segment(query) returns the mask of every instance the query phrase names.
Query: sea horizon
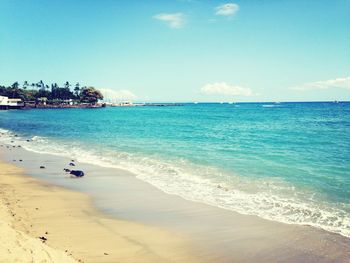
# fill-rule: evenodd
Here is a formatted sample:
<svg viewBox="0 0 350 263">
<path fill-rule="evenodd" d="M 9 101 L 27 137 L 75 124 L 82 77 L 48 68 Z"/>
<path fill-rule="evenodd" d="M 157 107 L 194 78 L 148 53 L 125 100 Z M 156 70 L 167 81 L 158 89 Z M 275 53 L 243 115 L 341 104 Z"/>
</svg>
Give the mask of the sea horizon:
<svg viewBox="0 0 350 263">
<path fill-rule="evenodd" d="M 132 102 L 136 104 L 145 103 L 177 103 L 192 104 L 196 103 L 201 104 L 219 104 L 226 103 L 224 104 L 233 103 L 283 103 L 346 103 L 350 102 L 350 100 L 304 100 L 306 101 L 301 100 L 297 100 L 293 101 L 294 100 L 287 101 L 289 100 L 283 101 L 275 101 L 271 100 L 263 101 L 229 101 L 231 100 L 223 101 L 180 101 L 182 100 L 176 101 L 156 101 L 158 100 L 152 101 L 144 101 L 140 100 L 140 101 L 137 100 Z"/>
</svg>

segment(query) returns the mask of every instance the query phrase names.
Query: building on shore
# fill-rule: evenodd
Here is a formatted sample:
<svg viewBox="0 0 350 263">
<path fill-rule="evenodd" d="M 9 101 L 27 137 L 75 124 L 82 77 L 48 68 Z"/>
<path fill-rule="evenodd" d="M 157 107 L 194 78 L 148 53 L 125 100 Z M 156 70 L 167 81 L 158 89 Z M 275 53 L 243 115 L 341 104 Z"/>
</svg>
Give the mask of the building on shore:
<svg viewBox="0 0 350 263">
<path fill-rule="evenodd" d="M 5 96 L 0 96 L 0 109 L 6 110 L 11 109 L 19 109 L 24 107 L 24 103 L 21 99 L 17 98 L 15 98 L 11 99 Z"/>
<path fill-rule="evenodd" d="M 130 101 L 120 101 L 118 102 L 104 102 L 102 103 L 106 105 L 104 106 L 113 107 L 130 107 L 135 105 Z"/>
</svg>

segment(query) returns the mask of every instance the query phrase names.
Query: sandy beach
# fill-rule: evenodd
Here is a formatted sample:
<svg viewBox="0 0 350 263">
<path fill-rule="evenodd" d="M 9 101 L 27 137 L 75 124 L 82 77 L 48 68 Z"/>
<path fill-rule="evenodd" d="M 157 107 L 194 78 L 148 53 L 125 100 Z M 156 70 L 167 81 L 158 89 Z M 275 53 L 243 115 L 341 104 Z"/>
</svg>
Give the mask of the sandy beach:
<svg viewBox="0 0 350 263">
<path fill-rule="evenodd" d="M 350 0 L 320 1 L 269 1 L 169 0 L 165 1 L 79 0 L 0 0 L 0 263 L 82 262 L 149 263 L 350 263 L 350 15 Z"/>
<path fill-rule="evenodd" d="M 39 259 L 45 262 L 62 262 L 61 257 L 67 257 L 62 261 L 74 260 L 86 262 L 256 262 L 260 260 L 264 262 L 348 262 L 350 257 L 350 242 L 348 238 L 312 227 L 284 224 L 252 216 L 242 215 L 235 212 L 185 200 L 176 196 L 167 194 L 140 180 L 124 170 L 112 169 L 76 162 L 88 175 L 80 180 L 64 176 L 62 169 L 70 160 L 46 154 L 39 154 L 16 147 L 3 147 L 1 151 L 3 160 L 0 171 L 1 199 L 2 223 L 2 244 L 1 262 L 12 262 Z M 11 242 L 6 241 L 3 236 L 11 237 Z M 46 169 L 40 169 L 39 165 L 44 165 Z M 40 237 L 48 239 L 43 243 Z"/>
<path fill-rule="evenodd" d="M 97 212 L 91 205 L 90 199 L 87 195 L 71 191 L 45 183 L 23 175 L 23 171 L 15 166 L 0 162 L 0 183 L 1 187 L 0 198 L 1 202 L 0 209 L 0 262 L 132 262 L 196 262 L 187 250 L 185 241 L 172 233 L 159 229 L 131 222 L 112 219 Z M 48 239 L 44 241 L 39 237 Z"/>
</svg>

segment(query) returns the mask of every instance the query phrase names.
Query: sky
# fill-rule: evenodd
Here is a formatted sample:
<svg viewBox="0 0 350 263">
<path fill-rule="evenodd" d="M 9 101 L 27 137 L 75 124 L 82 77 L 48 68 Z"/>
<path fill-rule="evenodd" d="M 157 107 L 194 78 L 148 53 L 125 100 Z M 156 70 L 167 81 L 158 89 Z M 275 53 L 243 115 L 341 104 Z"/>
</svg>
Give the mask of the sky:
<svg viewBox="0 0 350 263">
<path fill-rule="evenodd" d="M 16 81 L 22 83 L 26 80 L 31 83 L 42 80 L 46 83 L 56 82 L 62 85 L 66 81 L 92 86 L 101 89 L 110 97 L 140 101 L 301 101 L 350 100 L 350 0 L 263 0 L 222 1 L 210 0 L 118 0 L 0 0 L 0 84 L 9 85 Z"/>
</svg>

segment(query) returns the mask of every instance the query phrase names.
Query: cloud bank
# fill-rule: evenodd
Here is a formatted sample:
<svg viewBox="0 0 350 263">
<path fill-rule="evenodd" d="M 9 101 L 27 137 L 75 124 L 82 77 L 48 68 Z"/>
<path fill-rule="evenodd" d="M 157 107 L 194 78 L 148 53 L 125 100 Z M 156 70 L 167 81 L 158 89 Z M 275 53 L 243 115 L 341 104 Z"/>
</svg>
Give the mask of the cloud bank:
<svg viewBox="0 0 350 263">
<path fill-rule="evenodd" d="M 165 22 L 169 27 L 176 29 L 182 28 L 184 26 L 185 22 L 185 17 L 183 13 L 162 13 L 154 16 L 154 20 L 155 19 Z"/>
<path fill-rule="evenodd" d="M 350 77 L 342 77 L 338 78 L 329 80 L 319 81 L 308 83 L 307 83 L 292 87 L 289 89 L 302 91 L 313 90 L 324 90 L 332 88 L 349 89 L 350 91 Z"/>
<path fill-rule="evenodd" d="M 238 96 L 250 96 L 254 95 L 251 89 L 244 87 L 235 85 L 231 85 L 227 83 L 223 82 L 220 82 L 216 83 L 211 83 L 204 85 L 201 89 L 201 93 L 208 95 L 219 95 Z"/>
<path fill-rule="evenodd" d="M 215 8 L 216 11 L 215 14 L 221 16 L 233 16 L 239 9 L 239 5 L 238 5 L 234 3 L 228 3 L 220 5 Z"/>
<path fill-rule="evenodd" d="M 131 91 L 127 90 L 116 90 L 108 89 L 100 88 L 102 89 L 98 89 L 102 92 L 105 101 L 112 101 L 110 102 L 119 101 L 132 101 L 136 99 L 136 97 Z"/>
</svg>

